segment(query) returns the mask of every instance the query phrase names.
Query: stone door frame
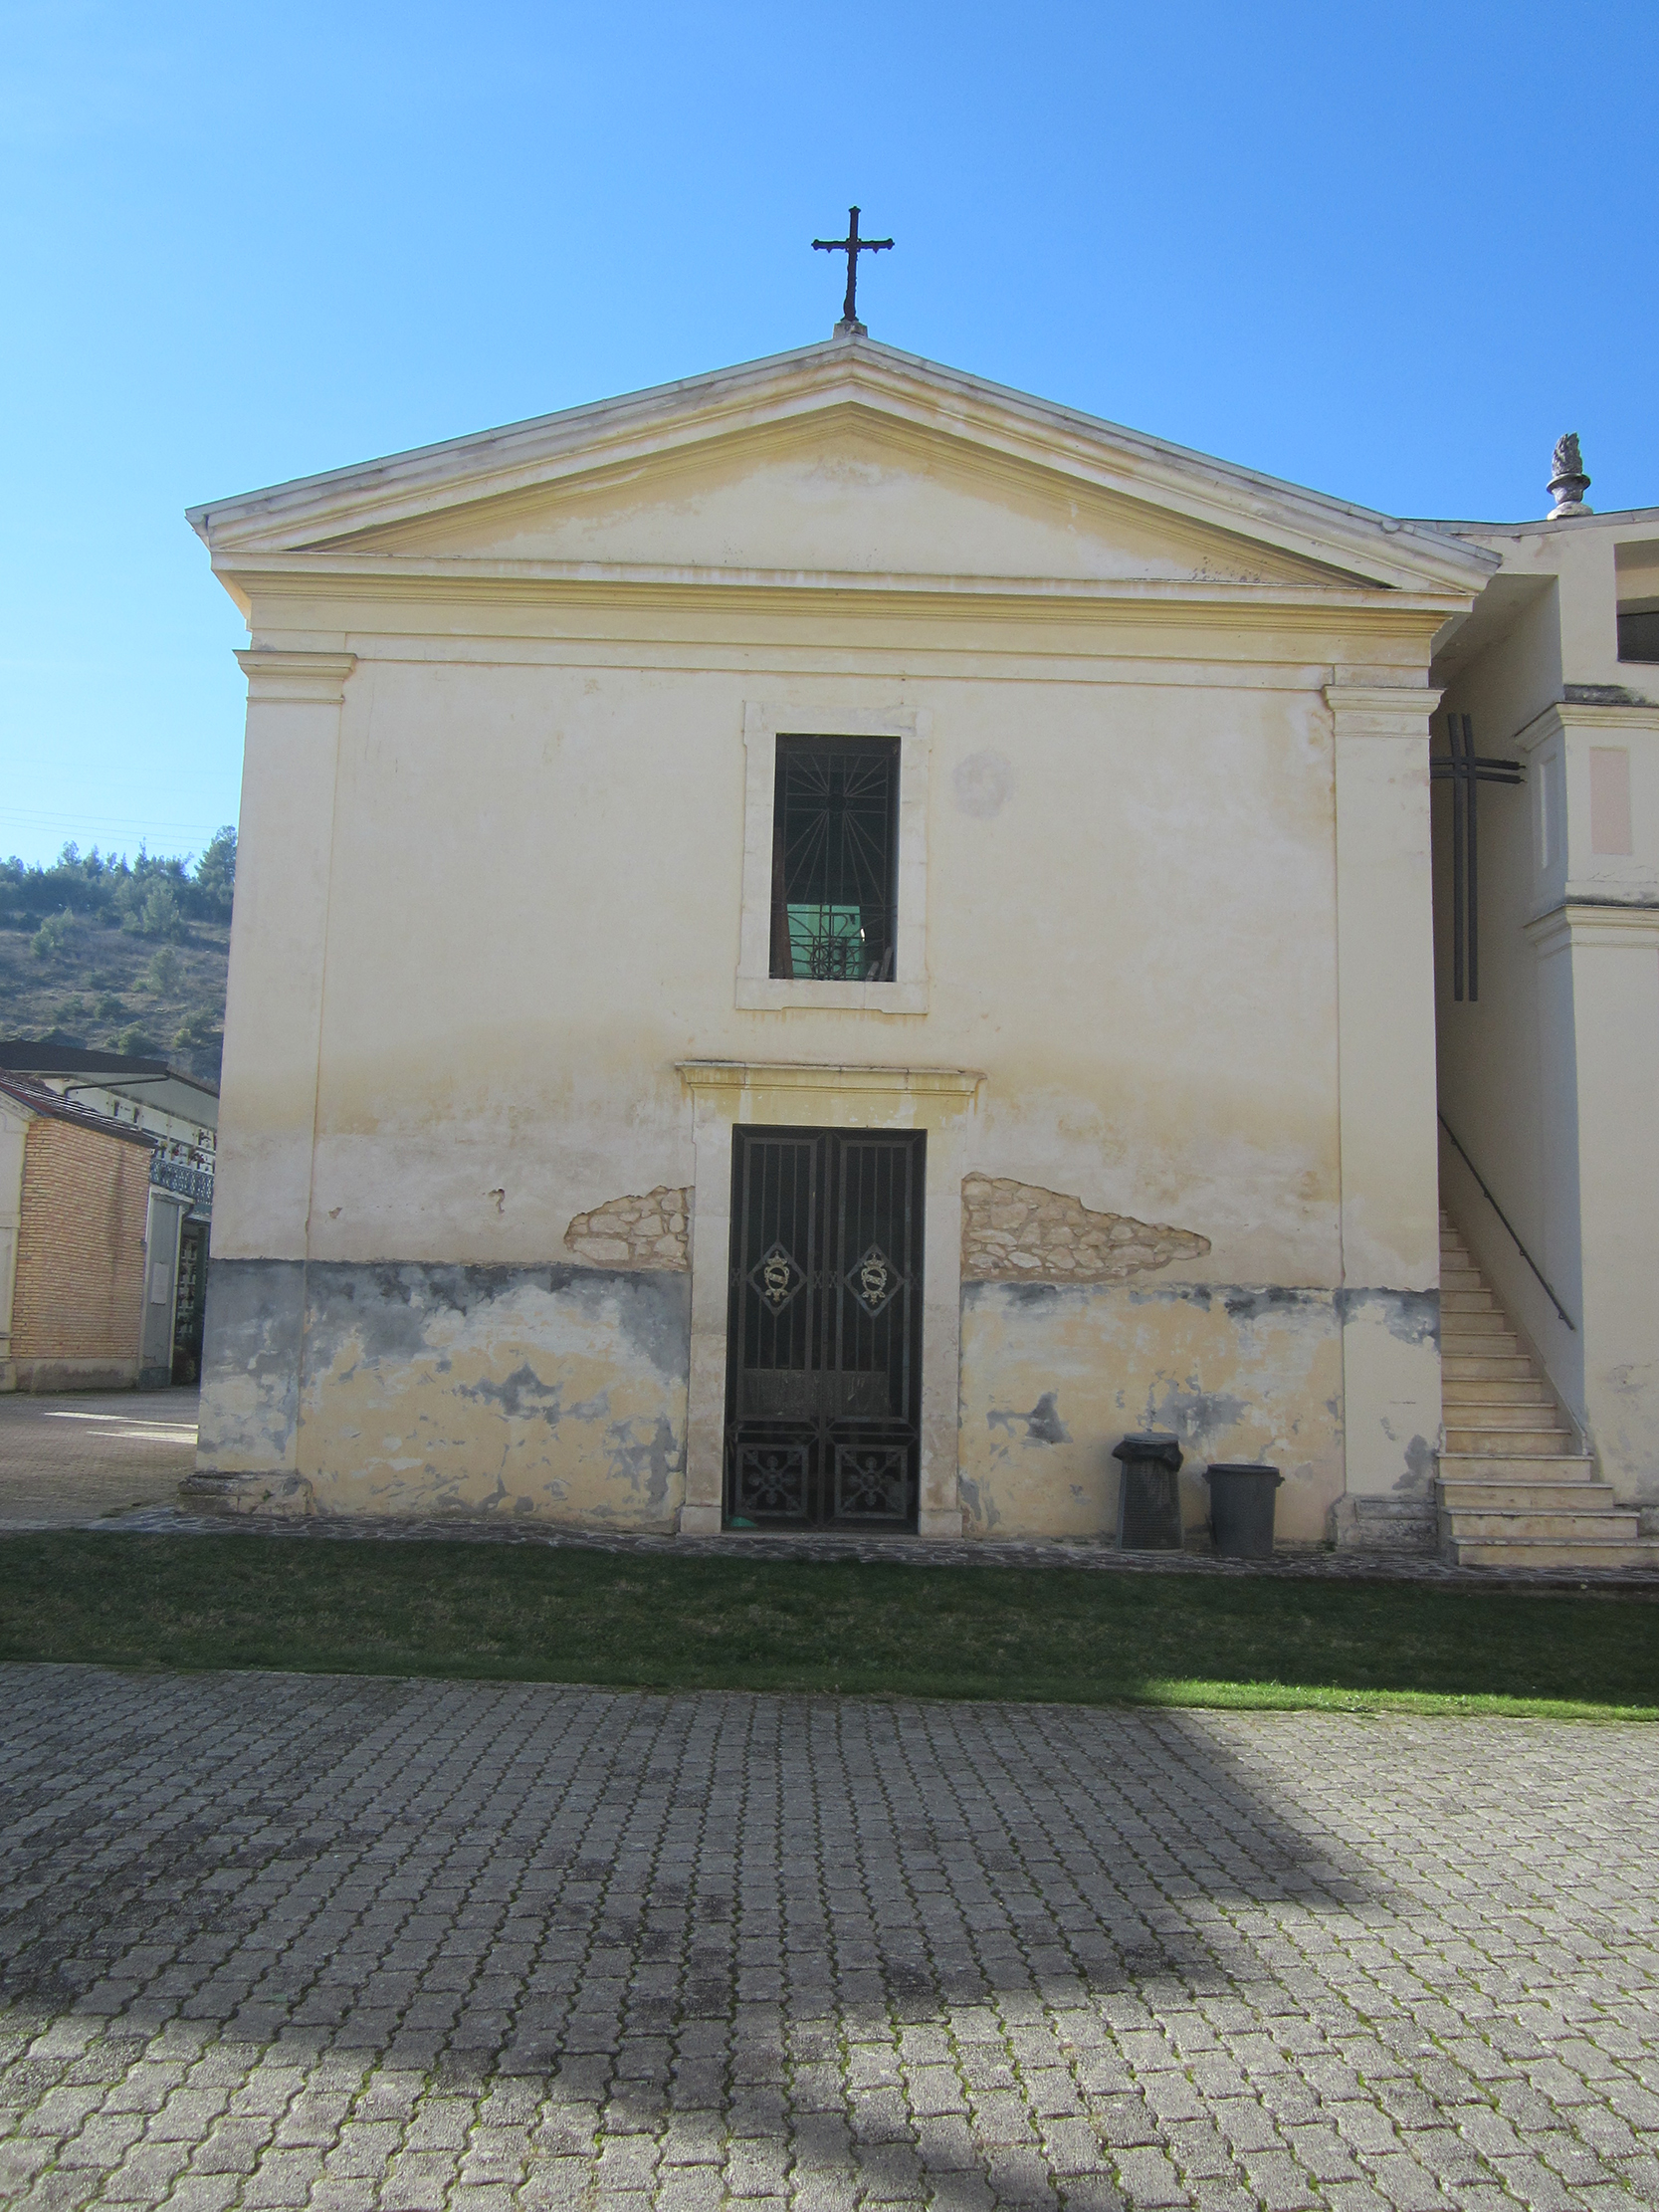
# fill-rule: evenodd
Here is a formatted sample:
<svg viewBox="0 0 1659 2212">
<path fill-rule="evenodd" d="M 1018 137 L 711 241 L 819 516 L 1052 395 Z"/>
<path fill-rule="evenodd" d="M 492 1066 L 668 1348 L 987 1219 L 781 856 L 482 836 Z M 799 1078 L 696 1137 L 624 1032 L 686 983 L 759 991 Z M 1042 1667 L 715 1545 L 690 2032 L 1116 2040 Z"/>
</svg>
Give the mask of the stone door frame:
<svg viewBox="0 0 1659 2212">
<path fill-rule="evenodd" d="M 695 1174 L 691 1225 L 692 1316 L 685 1502 L 679 1520 L 683 1534 L 713 1534 L 722 1528 L 733 1129 L 737 1124 L 922 1129 L 928 1132 L 925 1190 L 925 1259 L 919 1526 L 920 1535 L 960 1537 L 962 1521 L 957 1485 L 962 1181 L 967 1168 L 968 1139 L 984 1075 L 972 1070 L 901 1066 L 826 1065 L 792 1062 L 687 1061 L 677 1067 L 693 1105 Z"/>
</svg>

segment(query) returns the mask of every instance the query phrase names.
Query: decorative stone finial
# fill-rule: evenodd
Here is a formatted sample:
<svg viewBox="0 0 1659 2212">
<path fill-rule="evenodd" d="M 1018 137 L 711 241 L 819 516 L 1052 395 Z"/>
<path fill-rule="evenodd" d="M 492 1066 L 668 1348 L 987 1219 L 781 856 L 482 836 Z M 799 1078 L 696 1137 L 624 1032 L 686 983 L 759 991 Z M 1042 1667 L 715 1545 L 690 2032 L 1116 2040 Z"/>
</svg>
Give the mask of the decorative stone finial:
<svg viewBox="0 0 1659 2212">
<path fill-rule="evenodd" d="M 1592 481 L 1583 469 L 1578 436 L 1576 432 L 1564 434 L 1556 443 L 1553 457 L 1553 471 L 1548 488 L 1555 500 L 1549 519 L 1576 516 L 1593 512 L 1583 504 L 1583 495 Z"/>
</svg>

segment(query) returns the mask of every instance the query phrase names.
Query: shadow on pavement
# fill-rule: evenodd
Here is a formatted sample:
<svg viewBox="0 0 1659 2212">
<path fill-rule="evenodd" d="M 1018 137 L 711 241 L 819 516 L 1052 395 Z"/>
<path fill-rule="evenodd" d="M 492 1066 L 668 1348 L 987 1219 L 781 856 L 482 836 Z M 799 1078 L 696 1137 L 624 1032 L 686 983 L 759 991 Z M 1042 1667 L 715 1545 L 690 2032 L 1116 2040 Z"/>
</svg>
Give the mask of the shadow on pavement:
<svg viewBox="0 0 1659 2212">
<path fill-rule="evenodd" d="M 955 2126 L 970 2095 L 1028 2105 L 1031 2080 L 1068 2081 L 1074 2103 L 1132 2086 L 1108 2039 L 1270 1979 L 1237 1910 L 1385 1911 L 1366 1872 L 1265 1798 L 1207 1723 L 1190 1715 L 708 1694 L 667 1697 L 584 1689 L 258 1675 L 129 1678 L 91 1668 L 19 1667 L 8 1671 L 0 1993 L 30 2022 L 80 2016 L 112 2048 L 204 2038 L 261 2066 L 418 2079 L 430 2096 L 506 2096 L 532 2118 L 527 2158 L 592 2157 L 595 2134 L 749 2133 L 850 2171 L 870 2152 L 858 2129 L 894 2093 Z M 986 2202 L 980 2153 L 931 2177 L 935 2202 Z M 1035 2141 L 1030 2115 L 1003 2133 Z"/>
</svg>

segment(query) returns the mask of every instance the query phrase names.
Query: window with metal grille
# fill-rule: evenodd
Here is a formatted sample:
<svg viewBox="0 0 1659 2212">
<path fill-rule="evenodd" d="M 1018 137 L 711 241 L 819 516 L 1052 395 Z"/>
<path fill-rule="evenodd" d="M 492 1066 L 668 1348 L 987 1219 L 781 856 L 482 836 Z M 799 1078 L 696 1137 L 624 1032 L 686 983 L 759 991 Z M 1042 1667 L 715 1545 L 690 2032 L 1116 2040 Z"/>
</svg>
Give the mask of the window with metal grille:
<svg viewBox="0 0 1659 2212">
<path fill-rule="evenodd" d="M 900 745 L 898 739 L 779 736 L 777 740 L 771 903 L 770 976 L 825 981 L 880 982 L 894 980 Z"/>
</svg>

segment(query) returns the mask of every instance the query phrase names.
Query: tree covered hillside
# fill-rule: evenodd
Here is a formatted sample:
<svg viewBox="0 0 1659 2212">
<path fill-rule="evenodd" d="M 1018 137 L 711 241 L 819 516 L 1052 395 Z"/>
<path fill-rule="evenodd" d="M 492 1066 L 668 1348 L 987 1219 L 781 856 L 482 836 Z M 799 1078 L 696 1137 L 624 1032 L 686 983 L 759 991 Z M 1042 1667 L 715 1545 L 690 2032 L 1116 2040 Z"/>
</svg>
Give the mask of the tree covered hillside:
<svg viewBox="0 0 1659 2212">
<path fill-rule="evenodd" d="M 141 849 L 134 862 L 68 845 L 51 868 L 29 867 L 15 857 L 0 864 L 0 1034 L 154 1056 L 215 1083 L 219 1077 L 237 832 L 221 829 L 192 867 L 192 857 L 152 857 Z"/>
</svg>

